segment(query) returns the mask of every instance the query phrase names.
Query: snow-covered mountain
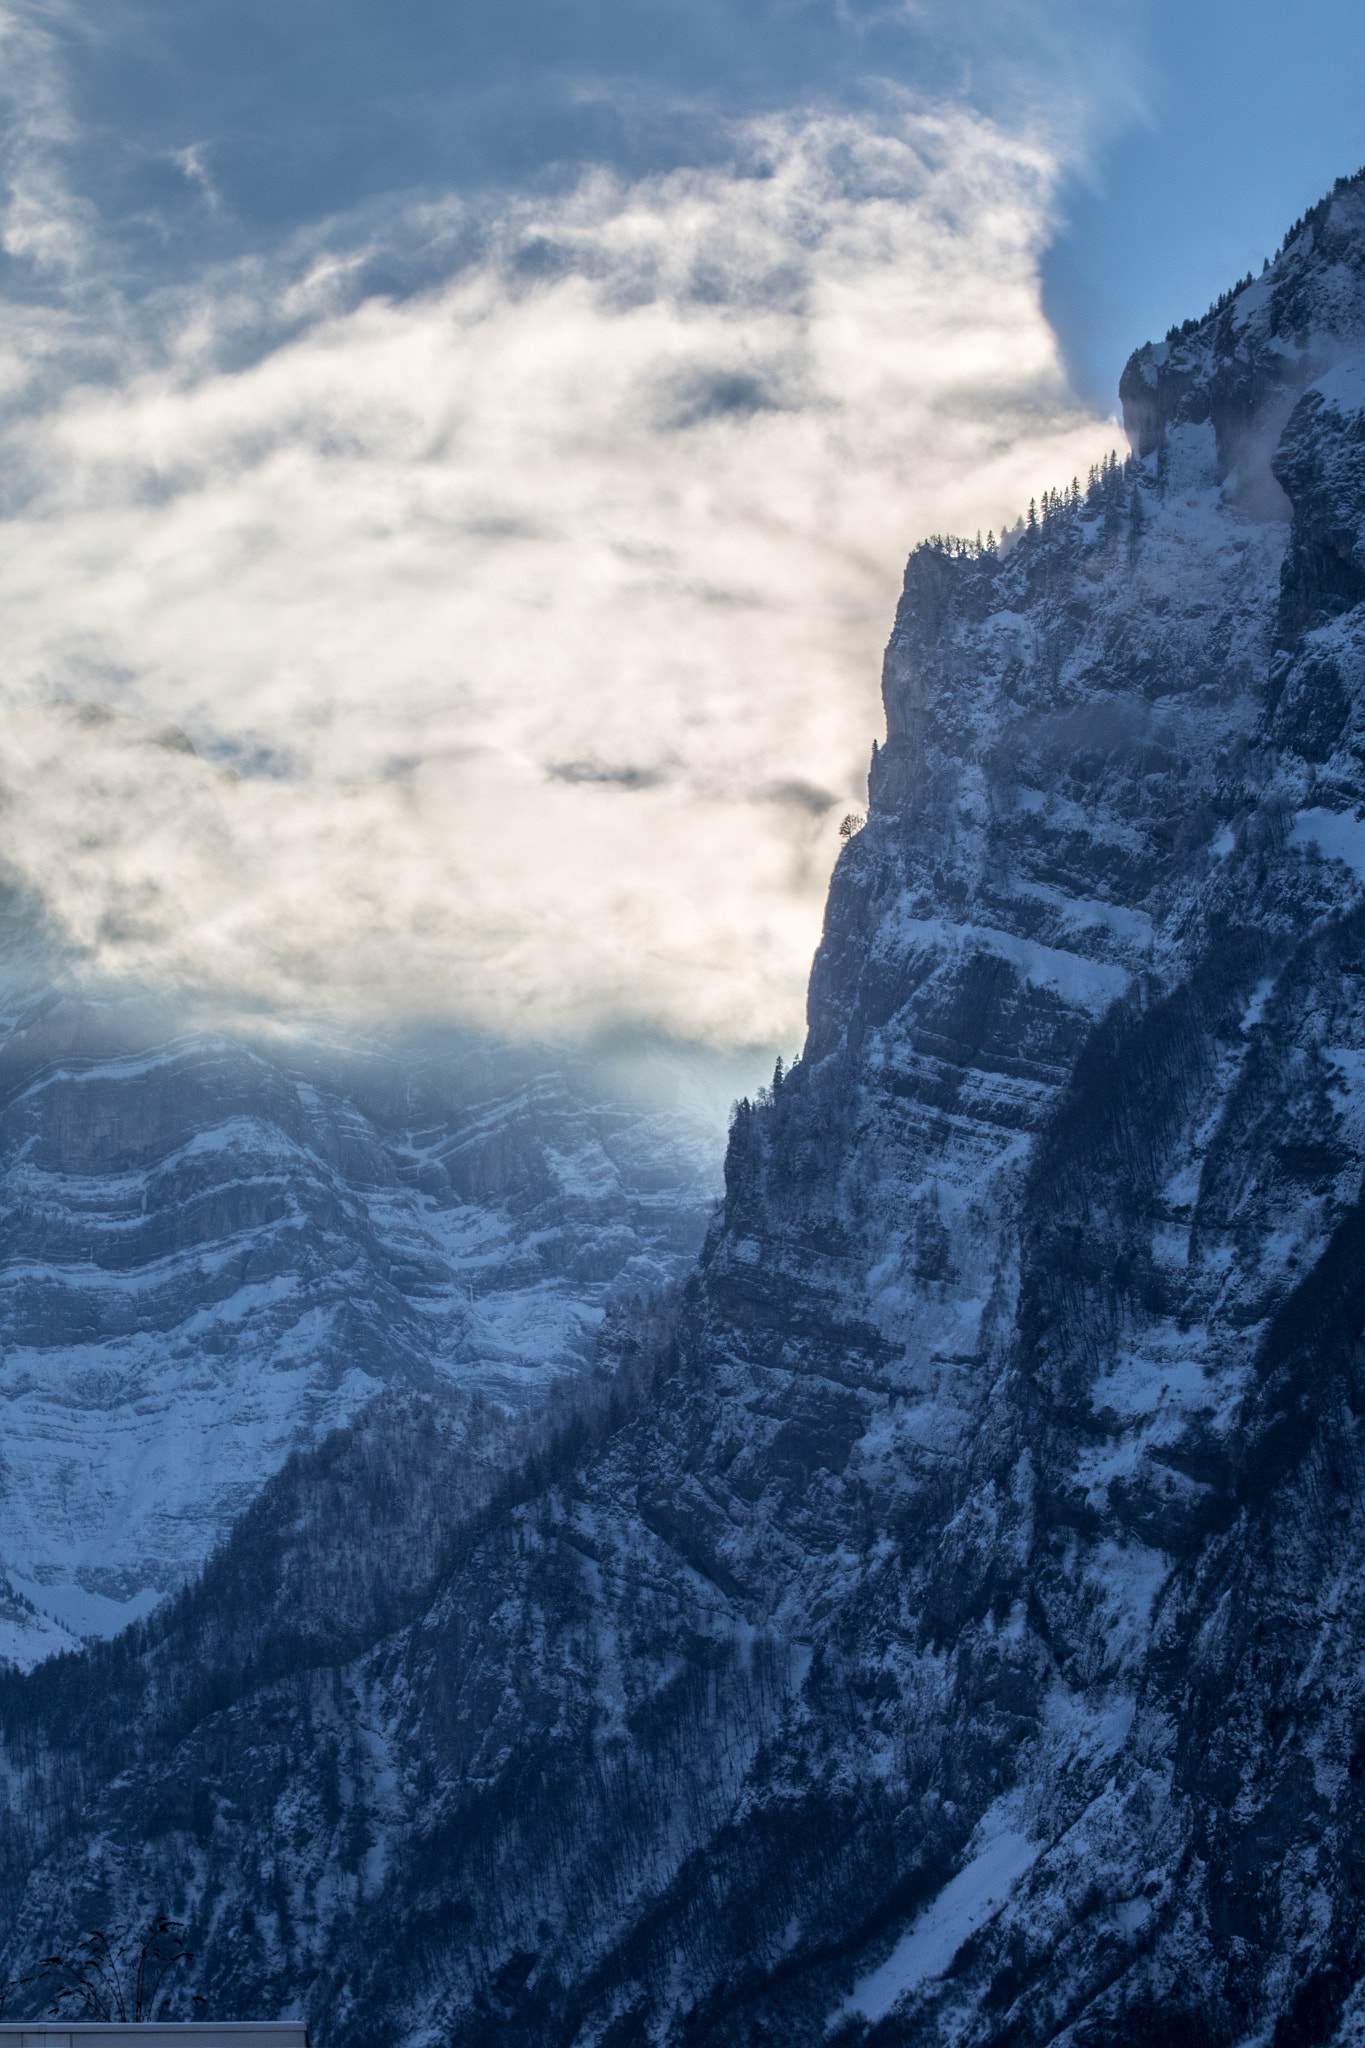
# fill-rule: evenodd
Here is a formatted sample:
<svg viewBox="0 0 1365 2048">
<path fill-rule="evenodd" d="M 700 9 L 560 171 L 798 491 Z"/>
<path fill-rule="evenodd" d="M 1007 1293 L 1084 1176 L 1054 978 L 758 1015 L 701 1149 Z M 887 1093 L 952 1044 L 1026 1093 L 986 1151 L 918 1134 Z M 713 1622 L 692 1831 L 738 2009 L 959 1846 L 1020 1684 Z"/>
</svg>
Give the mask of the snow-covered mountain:
<svg viewBox="0 0 1365 2048">
<path fill-rule="evenodd" d="M 1211 2040 L 1292 2048 L 1365 2039 L 1365 1381 L 1365 375 L 1365 173 L 1300 222 L 1266 275 L 1128 366 L 1122 387 L 1135 456 L 1055 494 L 1004 552 L 933 541 L 913 553 L 885 665 L 886 741 L 872 763 L 869 818 L 835 870 L 801 1061 L 733 1122 L 723 1212 L 673 1306 L 607 1321 L 592 1406 L 500 1479 L 434 1395 L 391 1395 L 263 1490 L 199 1584 L 131 1636 L 0 1684 L 9 1805 L 2 1866 L 13 1965 L 95 1916 L 176 1910 L 194 1925 L 198 1989 L 224 2013 L 306 2013 L 319 2043 L 724 2044 L 1121 2048 Z"/>
<path fill-rule="evenodd" d="M 0 1046 L 0 1459 L 0 1654 L 21 1662 L 125 1625 L 197 1571 L 231 1522 L 293 1449 L 316 1442 L 387 1386 L 450 1386 L 516 1416 L 590 1364 L 605 1302 L 666 1285 L 694 1259 L 720 1179 L 717 1134 L 701 1074 L 688 1102 L 686 1067 L 620 1063 L 472 1039 L 346 1046 L 281 1032 L 244 1037 L 196 1030 L 144 996 L 81 996 L 60 985 L 18 992 Z"/>
</svg>

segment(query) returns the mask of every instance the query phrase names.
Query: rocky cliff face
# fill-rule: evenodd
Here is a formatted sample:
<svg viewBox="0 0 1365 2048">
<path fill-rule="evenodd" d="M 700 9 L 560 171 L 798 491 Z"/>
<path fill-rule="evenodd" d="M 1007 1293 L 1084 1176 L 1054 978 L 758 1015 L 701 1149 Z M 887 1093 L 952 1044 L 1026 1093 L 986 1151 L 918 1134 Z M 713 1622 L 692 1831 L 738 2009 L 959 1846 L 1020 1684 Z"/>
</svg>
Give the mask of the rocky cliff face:
<svg viewBox="0 0 1365 2048">
<path fill-rule="evenodd" d="M 1360 739 L 1365 407 L 1365 183 L 1353 181 L 1313 212 L 1266 275 L 1189 334 L 1135 357 L 1123 381 L 1137 455 L 1060 494 L 1003 556 L 932 542 L 912 556 L 886 665 L 887 740 L 872 764 L 870 817 L 835 871 L 801 1062 L 733 1125 L 724 1212 L 672 1312 L 610 1325 L 593 1410 L 502 1482 L 469 1479 L 470 1448 L 430 1402 L 391 1403 L 282 1476 L 241 1523 L 202 1584 L 132 1637 L 4 1685 L 11 1961 L 97 1913 L 175 1909 L 195 1924 L 203 1992 L 225 2010 L 306 2011 L 319 2041 L 735 2044 L 1345 2043 L 1365 2038 L 1365 1455 L 1365 816 Z"/>
<path fill-rule="evenodd" d="M 472 1040 L 344 1046 L 290 1034 L 209 1034 L 141 997 L 97 1000 L 58 985 L 17 994 L 0 1048 L 0 1654 L 24 1663 L 89 1634 L 112 1634 L 196 1572 L 235 1517 L 294 1448 L 316 1442 L 388 1386 L 449 1387 L 517 1416 L 591 1363 L 597 1324 L 609 1298 L 663 1287 L 694 1259 L 713 1199 L 713 1128 L 700 1107 L 664 1109 L 587 1059 Z"/>
</svg>

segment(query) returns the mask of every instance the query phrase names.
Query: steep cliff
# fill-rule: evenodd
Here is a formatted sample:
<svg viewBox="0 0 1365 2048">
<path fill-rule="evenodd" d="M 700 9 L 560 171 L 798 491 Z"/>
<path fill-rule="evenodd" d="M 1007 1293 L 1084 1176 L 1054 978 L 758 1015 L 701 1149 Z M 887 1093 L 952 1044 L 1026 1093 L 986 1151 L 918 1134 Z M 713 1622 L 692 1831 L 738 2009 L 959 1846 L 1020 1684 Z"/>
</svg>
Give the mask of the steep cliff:
<svg viewBox="0 0 1365 2048">
<path fill-rule="evenodd" d="M 1124 374 L 1135 456 L 1057 494 L 1004 553 L 934 541 L 912 555 L 886 662 L 887 739 L 872 763 L 869 818 L 835 870 L 801 1061 L 733 1123 L 724 1212 L 672 1311 L 609 1326 L 591 1412 L 500 1484 L 449 1479 L 471 1450 L 419 1397 L 385 1406 L 267 1489 L 192 1594 L 119 1643 L 6 1681 L 0 1694 L 11 1800 L 3 1869 L 16 1963 L 63 1925 L 165 1906 L 194 1923 L 202 1991 L 224 2010 L 306 2011 L 319 2042 L 730 2044 L 1349 2043 L 1365 2032 L 1365 1455 L 1365 757 L 1359 740 L 1365 623 L 1365 179 L 1345 183 L 1295 231 L 1267 275 Z"/>
</svg>

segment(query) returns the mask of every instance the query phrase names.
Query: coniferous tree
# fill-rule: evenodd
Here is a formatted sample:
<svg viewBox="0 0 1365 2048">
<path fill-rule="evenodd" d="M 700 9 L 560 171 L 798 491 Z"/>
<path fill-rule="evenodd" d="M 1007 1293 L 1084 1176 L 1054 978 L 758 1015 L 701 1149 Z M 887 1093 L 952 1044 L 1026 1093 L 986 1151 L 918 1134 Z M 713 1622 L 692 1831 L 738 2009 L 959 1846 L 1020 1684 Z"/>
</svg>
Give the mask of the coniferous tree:
<svg viewBox="0 0 1365 2048">
<path fill-rule="evenodd" d="M 1120 480 L 1116 455 L 1106 471 L 1104 501 L 1103 533 L 1106 542 L 1114 541 L 1122 525 L 1119 497 Z"/>
</svg>

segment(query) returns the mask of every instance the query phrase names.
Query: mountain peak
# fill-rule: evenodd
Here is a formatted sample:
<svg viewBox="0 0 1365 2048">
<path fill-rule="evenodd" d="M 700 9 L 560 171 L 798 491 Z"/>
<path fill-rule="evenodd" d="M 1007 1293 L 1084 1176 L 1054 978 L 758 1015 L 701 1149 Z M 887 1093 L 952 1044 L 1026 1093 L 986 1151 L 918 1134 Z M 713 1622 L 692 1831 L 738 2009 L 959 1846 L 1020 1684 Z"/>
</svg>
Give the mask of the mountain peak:
<svg viewBox="0 0 1365 2048">
<path fill-rule="evenodd" d="M 1247 279 L 1227 293 L 1197 322 L 1187 321 L 1160 343 L 1147 343 L 1131 356 L 1119 381 L 1124 427 L 1139 458 L 1158 452 L 1174 429 L 1211 425 L 1214 431 L 1213 472 L 1220 484 L 1238 467 L 1261 484 L 1270 452 L 1296 400 L 1310 382 L 1358 347 L 1365 325 L 1365 173 L 1338 183 L 1295 227 L 1260 279 Z"/>
</svg>

